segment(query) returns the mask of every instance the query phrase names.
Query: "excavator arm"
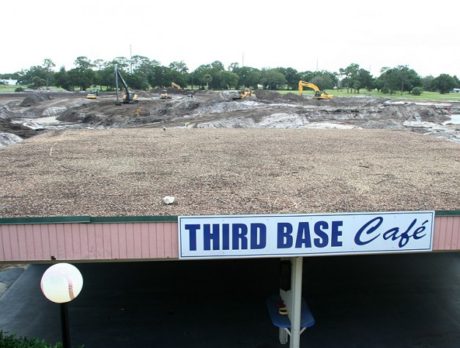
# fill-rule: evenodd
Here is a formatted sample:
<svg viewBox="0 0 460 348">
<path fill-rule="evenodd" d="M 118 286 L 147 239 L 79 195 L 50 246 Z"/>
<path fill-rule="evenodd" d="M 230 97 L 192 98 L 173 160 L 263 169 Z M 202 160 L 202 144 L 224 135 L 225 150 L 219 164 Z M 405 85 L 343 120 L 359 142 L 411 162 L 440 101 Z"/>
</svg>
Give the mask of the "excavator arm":
<svg viewBox="0 0 460 348">
<path fill-rule="evenodd" d="M 312 83 L 308 82 L 307 82 L 300 80 L 298 84 L 299 90 L 299 94 L 302 95 L 303 89 L 303 87 L 311 88 L 312 89 L 316 92 L 320 91 L 319 87 Z"/>
<path fill-rule="evenodd" d="M 116 81 L 117 93 L 118 93 L 118 81 L 120 81 L 125 91 L 125 95 L 122 102 L 125 104 L 134 103 L 132 102 L 137 102 L 137 95 L 131 93 L 127 84 L 123 77 L 118 69 L 118 67 L 116 64 L 115 69 L 115 77 Z M 118 94 L 117 95 L 117 100 L 118 98 Z"/>
<path fill-rule="evenodd" d="M 306 87 L 311 89 L 314 90 L 315 94 L 314 93 L 314 98 L 319 99 L 332 99 L 333 96 L 323 91 L 316 85 L 312 83 L 300 80 L 298 84 L 298 88 L 299 94 L 301 97 L 303 93 L 303 88 Z"/>
</svg>

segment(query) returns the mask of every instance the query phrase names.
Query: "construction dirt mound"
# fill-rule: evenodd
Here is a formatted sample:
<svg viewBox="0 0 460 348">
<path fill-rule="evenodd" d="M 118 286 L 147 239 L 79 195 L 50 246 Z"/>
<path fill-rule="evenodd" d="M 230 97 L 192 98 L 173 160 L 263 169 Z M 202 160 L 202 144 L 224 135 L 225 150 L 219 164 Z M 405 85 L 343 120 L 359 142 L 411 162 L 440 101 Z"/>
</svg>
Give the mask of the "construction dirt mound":
<svg viewBox="0 0 460 348">
<path fill-rule="evenodd" d="M 40 124 L 42 120 L 48 124 L 54 120 L 53 128 L 129 128 L 133 127 L 226 128 L 337 128 L 342 129 L 355 128 L 407 130 L 441 137 L 460 142 L 460 125 L 451 122 L 451 117 L 460 114 L 460 103 L 438 103 L 395 101 L 382 98 L 358 97 L 337 97 L 330 100 L 316 100 L 310 95 L 301 96 L 295 93 L 281 94 L 273 91 L 257 90 L 254 96 L 241 99 L 238 91 L 222 91 L 218 92 L 202 90 L 180 91 L 172 88 L 167 90 L 171 98 L 161 99 L 162 89 L 138 93 L 139 99 L 138 103 L 115 105 L 115 94 L 101 94 L 94 100 L 87 100 L 83 94 L 60 96 L 41 93 L 29 95 L 21 103 L 0 99 L 0 114 L 9 116 L 12 121 L 26 124 L 25 119 Z"/>
<path fill-rule="evenodd" d="M 255 93 L 258 100 L 262 101 L 271 102 L 294 102 L 301 103 L 305 102 L 305 98 L 303 98 L 303 97 L 293 93 L 281 94 L 274 91 L 264 90 L 257 90 Z"/>
<path fill-rule="evenodd" d="M 40 131 L 34 130 L 21 124 L 11 122 L 11 120 L 7 119 L 0 119 L 0 132 L 9 133 L 13 134 L 22 138 L 29 138 L 38 134 L 39 132 Z"/>
<path fill-rule="evenodd" d="M 51 100 L 52 98 L 49 94 L 43 93 L 38 93 L 34 94 L 31 94 L 25 97 L 21 104 L 19 104 L 19 106 L 26 107 L 30 107 L 36 105 L 45 100 Z"/>
</svg>

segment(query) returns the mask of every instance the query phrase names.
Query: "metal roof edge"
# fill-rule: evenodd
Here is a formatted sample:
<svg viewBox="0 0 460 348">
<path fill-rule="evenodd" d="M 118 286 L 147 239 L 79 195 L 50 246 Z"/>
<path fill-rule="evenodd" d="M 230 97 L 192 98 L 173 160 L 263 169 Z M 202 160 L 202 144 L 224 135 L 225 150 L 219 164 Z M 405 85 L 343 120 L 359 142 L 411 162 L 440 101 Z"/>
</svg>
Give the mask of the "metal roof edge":
<svg viewBox="0 0 460 348">
<path fill-rule="evenodd" d="M 156 222 L 178 222 L 178 216 L 164 216 L 123 216 L 101 217 L 91 217 L 91 223 L 135 223 Z"/>
<path fill-rule="evenodd" d="M 439 211 L 435 211 L 435 216 L 460 216 L 460 210 L 441 210 Z"/>
<path fill-rule="evenodd" d="M 178 222 L 178 216 L 169 216 L 166 215 L 162 216 L 100 216 L 95 217 L 87 216 L 59 216 L 37 217 L 0 217 L 0 225 L 10 224 L 56 224 L 79 223 L 128 223 L 169 222 Z M 441 211 L 435 211 L 435 217 L 448 216 L 460 216 L 460 210 L 439 210 Z"/>
<path fill-rule="evenodd" d="M 51 216 L 47 217 L 0 217 L 0 225 L 3 224 L 57 224 L 80 223 L 135 223 L 158 222 L 177 222 L 178 218 L 177 216 L 108 216 L 102 217 L 80 216 Z"/>
</svg>

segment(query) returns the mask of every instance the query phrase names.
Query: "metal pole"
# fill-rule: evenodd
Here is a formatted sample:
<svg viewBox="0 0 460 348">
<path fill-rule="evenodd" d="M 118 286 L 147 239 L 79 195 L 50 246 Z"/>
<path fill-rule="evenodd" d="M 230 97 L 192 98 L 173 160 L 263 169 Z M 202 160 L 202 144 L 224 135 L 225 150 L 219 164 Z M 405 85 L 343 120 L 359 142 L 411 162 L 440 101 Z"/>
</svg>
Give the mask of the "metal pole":
<svg viewBox="0 0 460 348">
<path fill-rule="evenodd" d="M 118 68 L 116 63 L 115 65 L 114 72 L 115 76 L 116 92 L 116 103 L 118 106 L 119 102 L 119 95 L 118 88 L 119 90 L 118 81 Z"/>
<path fill-rule="evenodd" d="M 292 266 L 291 271 L 291 302 L 290 315 L 291 327 L 290 344 L 290 348 L 299 348 L 300 345 L 301 315 L 302 283 L 302 277 L 303 257 L 296 257 L 291 259 Z"/>
<path fill-rule="evenodd" d="M 133 67 L 132 54 L 132 44 L 129 45 L 130 51 L 130 72 L 132 75 L 133 71 Z"/>
<path fill-rule="evenodd" d="M 71 348 L 70 331 L 69 327 L 68 310 L 67 303 L 60 303 L 61 320 L 62 336 L 62 340 L 63 348 Z"/>
</svg>

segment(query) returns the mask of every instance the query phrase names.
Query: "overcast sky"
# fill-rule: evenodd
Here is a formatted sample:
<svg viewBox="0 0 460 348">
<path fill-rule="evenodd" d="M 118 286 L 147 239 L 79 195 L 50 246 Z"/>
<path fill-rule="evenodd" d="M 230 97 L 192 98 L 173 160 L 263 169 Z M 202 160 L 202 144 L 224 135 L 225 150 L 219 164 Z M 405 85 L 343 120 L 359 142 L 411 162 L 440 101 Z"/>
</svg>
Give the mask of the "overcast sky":
<svg viewBox="0 0 460 348">
<path fill-rule="evenodd" d="M 175 60 L 183 60 L 191 70 L 219 59 L 226 67 L 233 62 L 257 68 L 292 67 L 299 71 L 316 70 L 337 71 L 353 62 L 377 75 L 384 66 L 408 65 L 423 76 L 444 73 L 460 76 L 460 2 L 456 0 L 419 1 L 391 0 L 328 0 L 324 1 L 300 0 L 269 1 L 245 0 L 218 1 L 204 0 L 145 1 L 141 0 L 82 0 L 76 1 L 58 0 L 11 0 L 2 2 L 0 21 L 2 25 L 0 73 L 12 72 L 35 65 L 41 65 L 44 58 L 51 58 L 58 67 L 73 68 L 73 62 L 77 56 L 86 56 L 92 60 L 100 58 L 108 61 L 118 56 L 130 57 L 130 46 L 132 54 L 142 55 L 166 65 Z"/>
</svg>

